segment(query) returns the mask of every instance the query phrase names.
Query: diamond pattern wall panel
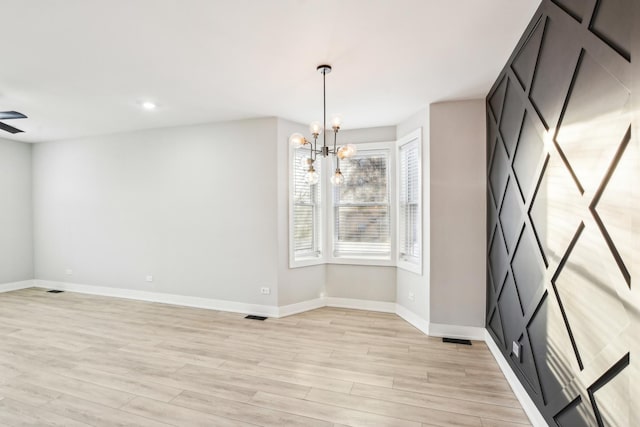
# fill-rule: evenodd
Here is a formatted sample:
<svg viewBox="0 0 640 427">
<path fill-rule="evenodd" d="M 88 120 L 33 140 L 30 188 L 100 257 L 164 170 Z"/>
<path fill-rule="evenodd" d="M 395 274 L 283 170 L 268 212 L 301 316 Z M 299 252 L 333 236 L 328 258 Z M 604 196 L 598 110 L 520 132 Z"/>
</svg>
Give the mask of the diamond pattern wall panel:
<svg viewBox="0 0 640 427">
<path fill-rule="evenodd" d="M 549 18 L 546 23 L 531 90 L 529 94 L 530 100 L 540 115 L 547 128 L 552 128 L 559 118 L 564 97 L 569 87 L 580 52 L 580 47 L 571 33 L 571 29 L 557 20 Z"/>
<path fill-rule="evenodd" d="M 530 85 L 536 63 L 544 29 L 544 21 L 539 21 L 524 45 L 518 52 L 511 65 L 515 75 L 522 86 L 525 90 Z"/>
<path fill-rule="evenodd" d="M 495 146 L 494 153 L 489 176 L 494 202 L 494 206 L 499 207 L 501 204 L 505 188 L 509 175 L 509 161 L 503 144 L 498 142 Z"/>
<path fill-rule="evenodd" d="M 568 14 L 573 17 L 577 20 L 581 22 L 584 16 L 589 2 L 585 0 L 551 0 Z"/>
<path fill-rule="evenodd" d="M 640 143 L 636 134 L 640 124 L 640 63 L 640 0 L 544 0 L 487 97 L 488 209 L 487 328 L 549 425 L 568 427 L 593 426 L 627 427 L 640 425 L 640 329 Z M 512 353 L 512 343 L 519 343 L 521 355 L 517 357 Z"/>
<path fill-rule="evenodd" d="M 508 80 L 504 104 L 499 126 L 500 132 L 508 155 L 511 159 L 515 151 L 519 130 L 521 126 L 524 113 L 524 106 L 519 93 L 518 84 Z"/>
<path fill-rule="evenodd" d="M 540 162 L 543 153 L 544 143 L 534 126 L 533 121 L 530 115 L 526 115 L 520 135 L 518 145 L 514 160 L 513 167 L 523 200 L 526 200 L 532 192 L 536 183 L 536 169 Z"/>
<path fill-rule="evenodd" d="M 597 4 L 597 9 L 590 26 L 591 31 L 599 37 L 626 59 L 630 61 L 631 29 L 633 22 L 633 16 L 628 10 L 628 2 L 623 0 L 600 0 Z"/>
<path fill-rule="evenodd" d="M 499 217 L 507 249 L 509 253 L 513 252 L 524 223 L 521 213 L 521 200 L 514 180 L 510 179 L 507 186 L 500 211 Z"/>
</svg>

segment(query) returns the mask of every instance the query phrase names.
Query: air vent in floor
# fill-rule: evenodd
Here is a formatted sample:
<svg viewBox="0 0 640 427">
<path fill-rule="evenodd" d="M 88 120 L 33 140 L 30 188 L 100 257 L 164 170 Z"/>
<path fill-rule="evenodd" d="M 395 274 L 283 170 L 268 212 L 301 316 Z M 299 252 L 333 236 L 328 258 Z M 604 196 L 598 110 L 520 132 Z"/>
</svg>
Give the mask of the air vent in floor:
<svg viewBox="0 0 640 427">
<path fill-rule="evenodd" d="M 244 318 L 247 319 L 258 320 L 263 321 L 267 319 L 267 317 L 252 315 L 248 315 Z"/>
<path fill-rule="evenodd" d="M 49 293 L 53 293 L 55 294 L 62 293 L 65 291 L 59 290 L 50 290 L 46 292 Z"/>
<path fill-rule="evenodd" d="M 448 343 L 459 344 L 468 345 L 472 345 L 471 341 L 466 339 L 450 338 L 445 337 L 444 339 L 443 337 L 443 342 Z"/>
</svg>

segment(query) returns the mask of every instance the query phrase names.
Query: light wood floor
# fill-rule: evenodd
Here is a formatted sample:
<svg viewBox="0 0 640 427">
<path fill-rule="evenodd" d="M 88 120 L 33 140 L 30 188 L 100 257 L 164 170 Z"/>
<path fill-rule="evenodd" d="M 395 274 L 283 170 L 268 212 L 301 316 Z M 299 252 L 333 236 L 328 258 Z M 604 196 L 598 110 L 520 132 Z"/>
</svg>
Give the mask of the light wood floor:
<svg viewBox="0 0 640 427">
<path fill-rule="evenodd" d="M 0 294 L 0 426 L 238 426 L 242 425 L 279 426 L 464 426 L 503 427 L 530 424 L 484 343 L 474 342 L 472 347 L 442 343 L 440 339 L 428 338 L 395 315 L 363 311 L 325 308 L 285 318 L 260 321 L 242 319 L 244 315 L 71 293 L 50 294 L 38 288 Z"/>
</svg>

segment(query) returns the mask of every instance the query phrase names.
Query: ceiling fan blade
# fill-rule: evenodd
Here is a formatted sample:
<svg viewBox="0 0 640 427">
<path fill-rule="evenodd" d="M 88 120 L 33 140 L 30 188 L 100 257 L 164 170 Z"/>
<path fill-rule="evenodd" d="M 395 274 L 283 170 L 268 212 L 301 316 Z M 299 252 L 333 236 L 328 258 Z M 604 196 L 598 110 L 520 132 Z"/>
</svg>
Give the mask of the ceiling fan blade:
<svg viewBox="0 0 640 427">
<path fill-rule="evenodd" d="M 27 118 L 27 116 L 21 113 L 14 111 L 7 111 L 3 112 L 0 112 L 0 120 L 15 119 Z"/>
<path fill-rule="evenodd" d="M 10 133 L 14 134 L 24 132 L 21 130 L 16 128 L 0 122 L 0 129 L 4 130 Z"/>
</svg>

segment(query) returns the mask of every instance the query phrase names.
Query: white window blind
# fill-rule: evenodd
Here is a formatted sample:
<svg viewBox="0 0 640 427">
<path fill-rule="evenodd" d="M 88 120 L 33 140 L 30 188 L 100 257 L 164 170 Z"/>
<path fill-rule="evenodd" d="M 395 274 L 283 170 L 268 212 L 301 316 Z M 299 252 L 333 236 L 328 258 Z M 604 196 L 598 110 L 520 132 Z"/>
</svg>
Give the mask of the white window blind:
<svg viewBox="0 0 640 427">
<path fill-rule="evenodd" d="M 309 185 L 305 180 L 306 170 L 304 166 L 306 160 L 309 156 L 309 150 L 304 148 L 294 150 L 291 168 L 292 174 L 292 243 L 295 260 L 321 257 L 321 228 L 322 218 L 321 195 L 321 178 L 316 185 Z M 318 174 L 322 174 L 321 161 L 315 161 L 314 166 Z"/>
<path fill-rule="evenodd" d="M 340 167 L 346 181 L 340 186 L 333 188 L 333 256 L 338 258 L 363 257 L 390 259 L 391 253 L 389 173 L 390 149 L 373 149 L 371 150 L 360 150 L 356 156 L 340 162 Z"/>
<path fill-rule="evenodd" d="M 399 191 L 398 198 L 399 226 L 398 247 L 400 260 L 413 264 L 421 265 L 421 195 L 420 138 L 414 138 L 399 147 Z"/>
</svg>

